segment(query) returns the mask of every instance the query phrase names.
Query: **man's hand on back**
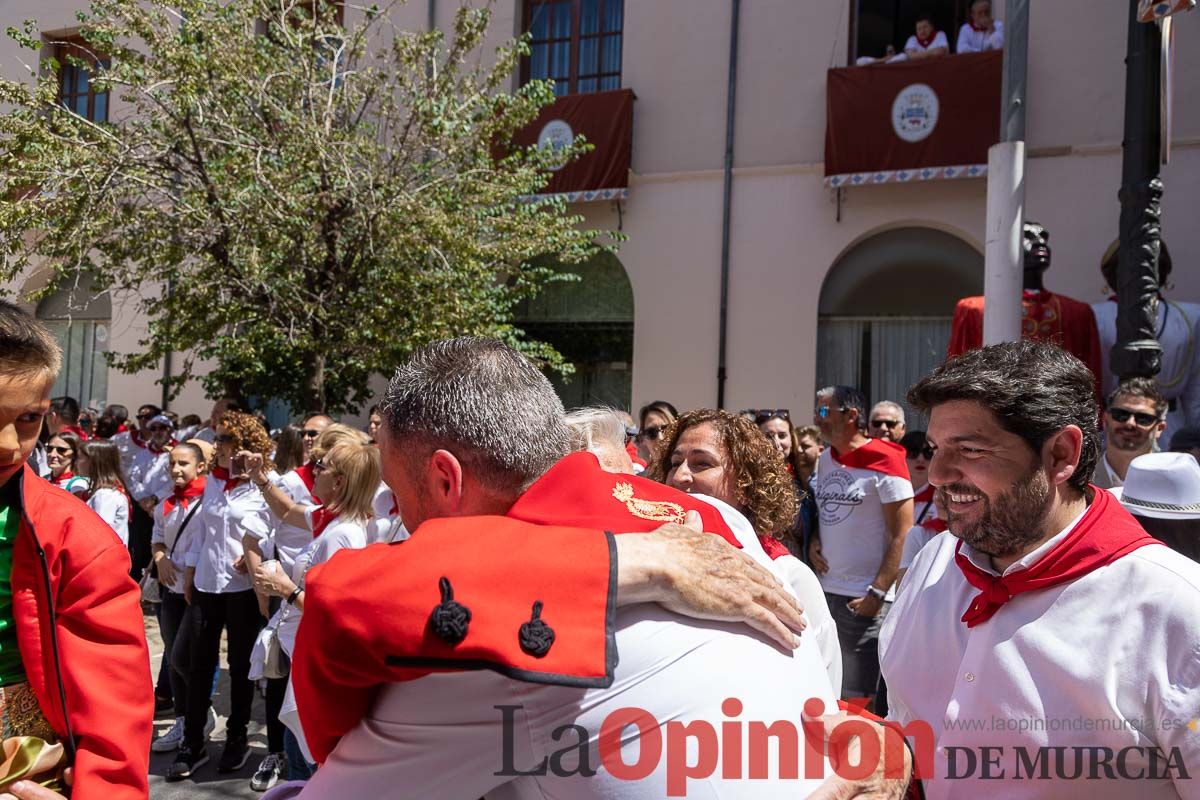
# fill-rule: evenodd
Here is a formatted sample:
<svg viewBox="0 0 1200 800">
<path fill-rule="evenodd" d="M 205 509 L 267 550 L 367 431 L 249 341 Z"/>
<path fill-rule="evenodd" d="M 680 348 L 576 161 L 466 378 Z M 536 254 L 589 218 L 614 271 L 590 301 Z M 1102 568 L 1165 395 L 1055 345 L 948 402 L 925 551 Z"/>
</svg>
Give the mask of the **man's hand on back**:
<svg viewBox="0 0 1200 800">
<path fill-rule="evenodd" d="M 701 518 L 696 512 L 689 512 L 685 525 L 665 524 L 651 533 L 629 533 L 616 536 L 618 571 L 618 606 L 642 602 L 655 602 L 681 615 L 708 620 L 743 622 L 790 650 L 799 644 L 792 631 L 801 632 L 805 626 L 799 605 L 771 573 L 718 535 L 703 533 Z"/>
</svg>

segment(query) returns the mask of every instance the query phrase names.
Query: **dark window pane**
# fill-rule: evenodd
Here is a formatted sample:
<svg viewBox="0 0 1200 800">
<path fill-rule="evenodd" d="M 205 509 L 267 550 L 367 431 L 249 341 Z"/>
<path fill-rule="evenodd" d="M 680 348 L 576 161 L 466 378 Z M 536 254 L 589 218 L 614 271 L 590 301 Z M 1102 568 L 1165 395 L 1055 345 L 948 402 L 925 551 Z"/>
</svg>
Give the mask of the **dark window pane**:
<svg viewBox="0 0 1200 800">
<path fill-rule="evenodd" d="M 611 35 L 605 37 L 604 41 L 603 60 L 603 72 L 619 72 L 621 69 L 621 61 L 622 39 L 620 35 Z"/>
<path fill-rule="evenodd" d="M 74 98 L 72 110 L 78 115 L 86 117 L 87 115 L 87 106 L 88 96 L 85 92 L 84 94 L 75 96 Z"/>
<path fill-rule="evenodd" d="M 600 18 L 600 0 L 582 0 L 581 8 L 580 31 L 581 35 L 593 34 L 599 32 Z"/>
<path fill-rule="evenodd" d="M 544 5 L 539 4 L 533 6 L 531 10 L 531 20 L 530 31 L 534 41 L 544 40 L 548 38 L 549 30 L 549 21 L 551 9 Z"/>
<path fill-rule="evenodd" d="M 555 4 L 552 34 L 553 38 L 569 38 L 571 35 L 571 15 L 572 10 L 570 2 L 560 2 Z"/>
<path fill-rule="evenodd" d="M 107 120 L 107 111 L 108 91 L 95 95 L 94 102 L 94 106 L 92 120 L 98 122 L 103 122 Z"/>
<path fill-rule="evenodd" d="M 597 79 L 593 78 L 586 79 L 580 79 L 578 82 L 578 93 L 588 93 L 597 91 Z"/>
<path fill-rule="evenodd" d="M 569 89 L 570 89 L 568 81 L 564 79 L 565 80 L 557 81 L 554 85 L 554 92 L 555 96 L 564 96 L 570 94 Z"/>
<path fill-rule="evenodd" d="M 530 60 L 530 80 L 539 80 L 549 77 L 549 61 L 550 45 L 533 45 Z"/>
<path fill-rule="evenodd" d="M 617 76 L 607 76 L 600 79 L 600 91 L 606 91 L 615 90 L 620 88 L 620 78 Z"/>
<path fill-rule="evenodd" d="M 552 56 L 552 76 L 557 80 L 568 80 L 570 75 L 570 46 L 569 42 L 563 42 L 553 45 Z"/>
<path fill-rule="evenodd" d="M 589 38 L 580 40 L 580 50 L 578 68 L 579 75 L 594 75 L 599 72 L 599 40 L 596 38 Z"/>
<path fill-rule="evenodd" d="M 605 0 L 604 7 L 604 28 L 605 32 L 620 32 L 623 28 L 623 0 Z"/>
<path fill-rule="evenodd" d="M 90 81 L 90 71 L 85 69 L 80 69 L 77 73 L 76 87 L 75 91 L 79 93 L 87 93 Z"/>
</svg>

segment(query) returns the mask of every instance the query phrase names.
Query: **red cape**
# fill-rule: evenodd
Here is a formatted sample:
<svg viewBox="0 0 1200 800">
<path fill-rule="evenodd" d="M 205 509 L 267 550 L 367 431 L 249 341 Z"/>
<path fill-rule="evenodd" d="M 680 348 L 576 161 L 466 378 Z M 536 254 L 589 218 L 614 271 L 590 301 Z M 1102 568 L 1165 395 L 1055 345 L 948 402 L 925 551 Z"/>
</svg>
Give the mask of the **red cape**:
<svg viewBox="0 0 1200 800">
<path fill-rule="evenodd" d="M 905 458 L 906 452 L 901 445 L 884 439 L 870 439 L 866 444 L 845 454 L 839 454 L 836 448 L 830 447 L 831 456 L 835 462 L 847 467 L 871 470 L 907 480 L 910 478 Z"/>
</svg>

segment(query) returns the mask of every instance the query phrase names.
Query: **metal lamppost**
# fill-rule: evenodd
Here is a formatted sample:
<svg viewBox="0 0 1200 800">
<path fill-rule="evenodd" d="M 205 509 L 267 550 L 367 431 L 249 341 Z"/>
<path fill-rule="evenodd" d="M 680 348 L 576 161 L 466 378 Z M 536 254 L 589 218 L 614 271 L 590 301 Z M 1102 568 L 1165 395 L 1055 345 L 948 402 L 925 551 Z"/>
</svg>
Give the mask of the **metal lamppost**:
<svg viewBox="0 0 1200 800">
<path fill-rule="evenodd" d="M 1119 194 L 1121 208 L 1116 295 L 1118 301 L 1117 340 L 1109 356 L 1112 371 L 1121 378 L 1156 376 L 1160 370 L 1162 349 L 1156 335 L 1162 183 L 1158 176 L 1161 159 L 1161 78 L 1162 36 L 1158 25 L 1139 21 L 1139 0 L 1129 0 L 1130 12 L 1127 52 L 1122 184 Z"/>
</svg>

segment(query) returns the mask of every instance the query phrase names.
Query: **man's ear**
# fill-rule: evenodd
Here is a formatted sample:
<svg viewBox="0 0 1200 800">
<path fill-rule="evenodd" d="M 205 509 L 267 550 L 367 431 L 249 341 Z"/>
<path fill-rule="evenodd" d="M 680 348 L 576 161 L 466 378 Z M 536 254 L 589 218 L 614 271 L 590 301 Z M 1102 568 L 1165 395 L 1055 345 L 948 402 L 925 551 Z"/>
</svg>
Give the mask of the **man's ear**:
<svg viewBox="0 0 1200 800">
<path fill-rule="evenodd" d="M 1068 425 L 1049 438 L 1043 446 L 1042 455 L 1044 465 L 1048 471 L 1052 486 L 1068 482 L 1078 468 L 1082 450 L 1083 434 L 1080 428 L 1074 425 Z"/>
<path fill-rule="evenodd" d="M 426 468 L 426 487 L 440 515 L 456 514 L 463 503 L 463 474 L 462 465 L 454 455 L 448 451 L 439 449 L 434 451 L 429 458 Z"/>
</svg>

